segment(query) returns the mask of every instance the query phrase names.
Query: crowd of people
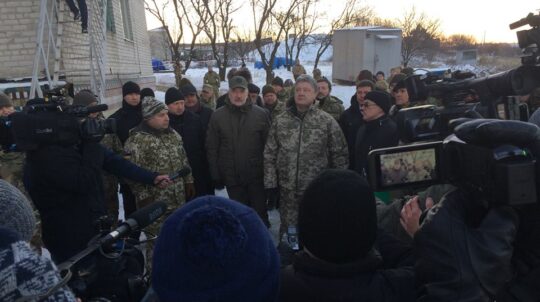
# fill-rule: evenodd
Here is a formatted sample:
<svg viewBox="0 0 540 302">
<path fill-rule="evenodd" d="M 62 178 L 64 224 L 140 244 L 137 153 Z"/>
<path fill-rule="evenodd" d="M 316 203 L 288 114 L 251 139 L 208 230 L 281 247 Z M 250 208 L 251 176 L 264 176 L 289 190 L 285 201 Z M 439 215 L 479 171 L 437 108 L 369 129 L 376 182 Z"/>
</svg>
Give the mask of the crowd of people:
<svg viewBox="0 0 540 302">
<path fill-rule="evenodd" d="M 479 226 L 470 226 L 464 217 L 465 201 L 453 186 L 432 188 L 418 197 L 401 199 L 387 207 L 379 200 L 366 180 L 369 151 L 395 146 L 401 143 L 395 119 L 398 111 L 413 105 L 403 81 L 412 71 L 393 69 L 388 81 L 381 70 L 374 75 L 366 69 L 359 73 L 349 108 L 345 109 L 341 100 L 332 95 L 332 82 L 316 69 L 311 77 L 298 62 L 293 69 L 294 83 L 276 77 L 262 89 L 254 84 L 248 68 L 233 69 L 227 74 L 228 92 L 219 96 L 220 77 L 209 67 L 200 91 L 187 79 L 182 86 L 168 88 L 164 100 L 156 99 L 154 92 L 133 82 L 124 82 L 122 106 L 109 117 L 116 120 L 116 131 L 99 137 L 84 137 L 68 143 L 44 145 L 23 154 L 9 145 L 2 145 L 0 192 L 0 301 L 14 301 L 23 298 L 45 301 L 76 301 L 76 297 L 64 283 L 55 267 L 85 248 L 90 240 L 104 231 L 118 225 L 118 204 L 120 191 L 126 216 L 156 201 L 166 201 L 167 208 L 162 216 L 144 230 L 148 237 L 158 236 L 145 244 L 145 271 L 150 277 L 150 289 L 130 301 L 491 301 L 538 301 L 516 298 L 512 300 L 506 290 L 513 275 L 512 244 L 519 223 L 514 212 L 504 209 L 490 209 Z M 428 155 L 421 158 L 386 158 L 384 179 L 390 183 L 417 181 L 434 177 L 434 164 Z M 74 96 L 72 105 L 90 107 L 99 103 L 91 91 L 83 90 Z M 280 224 L 277 244 L 271 239 L 268 209 L 278 208 Z M 0 112 L 6 119 L 15 111 L 7 95 L 0 95 Z M 291 228 L 296 229 L 301 249 L 295 252 L 291 247 Z M 92 265 L 91 259 L 77 263 L 74 270 L 83 271 Z M 105 118 L 99 113 L 92 113 L 79 122 Z M 516 290 L 535 298 L 535 287 Z M 229 198 L 213 197 L 215 190 L 225 189 Z M 41 255 L 41 243 L 37 236 L 51 255 L 51 259 Z M 540 259 L 540 254 L 530 254 L 533 268 Z"/>
</svg>

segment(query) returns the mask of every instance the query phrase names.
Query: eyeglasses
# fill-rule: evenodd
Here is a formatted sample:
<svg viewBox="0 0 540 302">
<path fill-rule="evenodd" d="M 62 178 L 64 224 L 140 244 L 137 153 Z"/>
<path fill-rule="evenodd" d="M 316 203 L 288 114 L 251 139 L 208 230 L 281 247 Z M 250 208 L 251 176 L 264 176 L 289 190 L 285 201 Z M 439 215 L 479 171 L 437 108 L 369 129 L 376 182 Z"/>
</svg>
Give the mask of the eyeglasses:
<svg viewBox="0 0 540 302">
<path fill-rule="evenodd" d="M 360 104 L 360 107 L 367 108 L 372 107 L 377 104 L 374 103 L 364 102 L 364 104 Z"/>
</svg>

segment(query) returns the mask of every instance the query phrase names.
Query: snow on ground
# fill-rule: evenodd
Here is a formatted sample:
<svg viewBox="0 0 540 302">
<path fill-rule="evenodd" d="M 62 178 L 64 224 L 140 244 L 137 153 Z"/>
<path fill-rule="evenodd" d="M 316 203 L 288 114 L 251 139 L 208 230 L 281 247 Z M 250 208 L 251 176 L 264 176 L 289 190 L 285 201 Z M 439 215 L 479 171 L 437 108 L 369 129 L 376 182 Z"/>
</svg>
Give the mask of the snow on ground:
<svg viewBox="0 0 540 302">
<path fill-rule="evenodd" d="M 355 92 L 355 86 L 343 86 L 334 84 L 332 90 L 331 94 L 341 99 L 344 103 L 345 108 L 348 108 L 350 104 L 350 98 Z M 207 68 L 190 68 L 185 75 L 194 85 L 199 92 L 203 85 L 204 74 L 207 72 Z M 174 73 L 156 73 L 156 85 L 164 87 L 171 87 L 175 85 Z M 253 77 L 253 83 L 261 88 L 265 85 L 266 74 L 263 69 L 255 69 L 252 64 L 247 65 Z M 330 79 L 332 78 L 332 66 L 331 62 L 324 62 L 318 65 L 321 70 L 323 75 Z M 293 79 L 292 73 L 285 68 L 280 68 L 275 70 L 274 71 L 275 75 L 281 77 L 284 81 L 288 79 Z M 225 82 L 221 82 L 220 90 L 220 94 L 224 94 L 228 89 L 226 80 Z M 164 101 L 164 91 L 156 91 L 156 98 L 159 100 Z M 306 70 L 309 74 L 313 69 L 313 64 L 304 64 Z"/>
</svg>

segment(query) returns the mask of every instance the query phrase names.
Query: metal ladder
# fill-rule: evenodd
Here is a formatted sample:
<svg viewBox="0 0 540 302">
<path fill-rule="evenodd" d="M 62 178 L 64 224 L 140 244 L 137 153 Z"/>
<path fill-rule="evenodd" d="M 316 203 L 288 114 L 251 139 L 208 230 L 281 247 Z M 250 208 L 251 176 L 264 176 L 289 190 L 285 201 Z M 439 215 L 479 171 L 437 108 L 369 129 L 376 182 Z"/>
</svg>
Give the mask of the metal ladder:
<svg viewBox="0 0 540 302">
<path fill-rule="evenodd" d="M 57 87 L 61 78 L 73 84 L 76 89 L 89 88 L 97 95 L 100 102 L 104 103 L 106 90 L 107 36 L 106 24 L 107 10 L 107 0 L 87 0 L 88 14 L 88 34 L 81 33 L 80 21 L 74 21 L 72 14 L 63 0 L 40 0 L 40 14 L 37 29 L 36 45 L 33 66 L 31 87 L 29 98 L 43 97 L 43 93 L 38 79 L 45 77 L 50 89 Z"/>
</svg>

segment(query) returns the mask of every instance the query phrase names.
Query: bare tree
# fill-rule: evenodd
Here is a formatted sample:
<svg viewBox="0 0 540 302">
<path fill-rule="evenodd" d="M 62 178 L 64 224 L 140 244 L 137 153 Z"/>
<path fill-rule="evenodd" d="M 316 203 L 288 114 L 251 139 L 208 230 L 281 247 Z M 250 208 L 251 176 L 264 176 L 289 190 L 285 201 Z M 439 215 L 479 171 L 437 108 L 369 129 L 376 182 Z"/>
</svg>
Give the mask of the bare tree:
<svg viewBox="0 0 540 302">
<path fill-rule="evenodd" d="M 235 53 L 237 57 L 239 57 L 242 62 L 242 64 L 246 64 L 246 61 L 249 54 L 253 49 L 253 37 L 250 32 L 245 30 L 241 32 L 237 28 L 234 31 L 235 38 L 231 44 L 231 51 Z"/>
<path fill-rule="evenodd" d="M 201 19 L 207 20 L 203 28 L 206 35 L 209 39 L 212 48 L 213 56 L 217 63 L 219 70 L 220 79 L 223 81 L 225 78 L 226 69 L 228 66 L 229 47 L 231 40 L 232 31 L 234 27 L 233 23 L 232 14 L 237 11 L 239 7 L 235 7 L 232 0 L 191 0 L 194 9 Z M 217 45 L 219 40 L 222 40 L 222 46 Z"/>
<path fill-rule="evenodd" d="M 186 58 L 185 63 L 185 67 L 183 73 L 185 74 L 189 68 L 194 57 L 195 53 L 194 49 L 195 49 L 196 42 L 199 36 L 204 30 L 204 26 L 207 22 L 206 17 L 209 17 L 206 15 L 200 15 L 193 12 L 192 8 L 185 5 L 186 2 L 181 0 L 179 1 L 175 0 L 175 2 L 179 2 L 183 12 L 184 16 L 184 20 L 186 21 L 189 28 L 191 32 L 192 36 L 189 48 L 189 52 Z"/>
<path fill-rule="evenodd" d="M 161 24 L 166 34 L 174 68 L 175 78 L 176 85 L 179 87 L 180 81 L 182 78 L 181 47 L 181 40 L 183 36 L 183 29 L 181 13 L 176 0 L 172 1 L 177 22 L 169 22 L 165 16 L 165 12 L 170 4 L 169 1 L 163 1 L 159 6 L 156 0 L 145 0 L 145 9 L 153 15 Z M 170 26 L 170 23 L 175 24 Z"/>
<path fill-rule="evenodd" d="M 424 12 L 420 13 L 417 12 L 414 6 L 404 14 L 403 18 L 398 21 L 398 25 L 402 28 L 402 42 L 401 53 L 403 66 L 407 67 L 410 60 L 417 55 L 423 50 L 433 45 L 434 41 L 440 37 L 440 20 L 428 17 Z"/>
<path fill-rule="evenodd" d="M 316 22 L 318 19 L 317 11 L 314 0 L 307 0 L 304 4 L 299 7 L 300 15 L 305 17 L 299 19 L 298 27 L 297 32 L 298 40 L 296 44 L 296 48 L 295 61 L 298 61 L 300 53 L 303 47 L 307 44 L 307 40 L 312 33 L 317 29 Z M 311 15 L 309 10 L 313 8 Z"/>
<path fill-rule="evenodd" d="M 269 85 L 273 77 L 272 68 L 280 42 L 284 35 L 284 31 L 283 22 L 277 22 L 276 16 L 281 15 L 284 21 L 291 16 L 298 5 L 302 3 L 305 0 L 292 0 L 288 1 L 288 6 L 283 9 L 280 13 L 272 13 L 277 10 L 276 5 L 279 0 L 250 0 L 253 13 L 253 18 L 255 33 L 255 38 L 254 42 L 257 50 L 261 58 L 262 63 L 266 73 L 266 81 Z M 272 37 L 272 46 L 269 55 L 265 51 L 263 41 L 265 37 Z"/>
<path fill-rule="evenodd" d="M 330 30 L 324 35 L 317 38 L 319 45 L 315 59 L 314 68 L 317 68 L 321 58 L 328 48 L 332 43 L 333 37 L 335 30 L 354 25 L 367 25 L 374 17 L 374 11 L 372 7 L 360 3 L 360 0 L 347 0 L 347 1 L 340 14 L 330 22 Z"/>
<path fill-rule="evenodd" d="M 445 47 L 449 48 L 458 49 L 466 49 L 471 48 L 476 46 L 477 42 L 475 37 L 471 35 L 459 34 L 453 34 L 448 37 L 444 38 L 442 43 Z"/>
</svg>

